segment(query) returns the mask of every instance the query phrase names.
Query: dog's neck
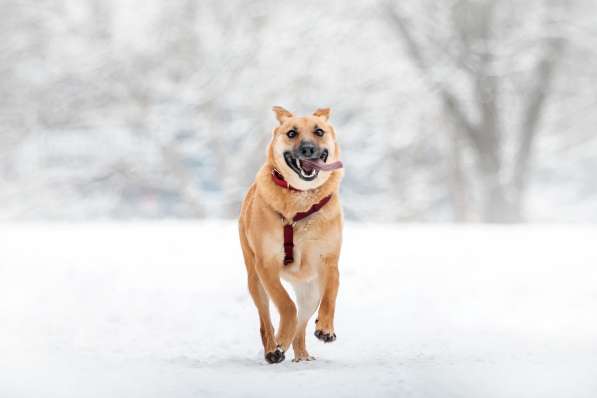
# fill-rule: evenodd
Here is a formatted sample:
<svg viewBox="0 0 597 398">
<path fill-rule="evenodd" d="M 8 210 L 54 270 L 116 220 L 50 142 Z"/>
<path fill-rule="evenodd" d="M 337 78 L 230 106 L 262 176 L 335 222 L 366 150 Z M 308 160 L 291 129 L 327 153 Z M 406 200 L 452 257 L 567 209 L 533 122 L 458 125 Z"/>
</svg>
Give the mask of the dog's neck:
<svg viewBox="0 0 597 398">
<path fill-rule="evenodd" d="M 280 213 L 287 219 L 291 219 L 294 214 L 308 210 L 314 204 L 319 202 L 325 197 L 338 192 L 339 187 L 343 174 L 342 169 L 331 172 L 327 180 L 321 185 L 314 189 L 301 191 L 288 189 L 277 184 L 272 180 L 273 165 L 266 162 L 259 171 L 256 178 L 256 186 L 258 194 L 263 198 L 274 211 Z"/>
</svg>

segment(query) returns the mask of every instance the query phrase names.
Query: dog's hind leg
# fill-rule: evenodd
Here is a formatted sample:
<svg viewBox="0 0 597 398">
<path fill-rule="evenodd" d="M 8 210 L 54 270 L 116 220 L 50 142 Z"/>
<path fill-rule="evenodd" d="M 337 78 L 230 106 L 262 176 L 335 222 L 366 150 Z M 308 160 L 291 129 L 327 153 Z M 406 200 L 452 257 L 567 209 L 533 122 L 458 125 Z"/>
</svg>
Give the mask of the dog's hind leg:
<svg viewBox="0 0 597 398">
<path fill-rule="evenodd" d="M 307 282 L 293 283 L 292 285 L 295 292 L 298 309 L 298 322 L 295 336 L 292 344 L 294 353 L 294 362 L 314 360 L 315 358 L 309 355 L 305 342 L 306 327 L 309 320 L 316 311 L 321 299 L 321 295 L 318 281 L 315 280 Z"/>
<path fill-rule="evenodd" d="M 332 342 L 336 340 L 336 335 L 334 331 L 334 317 L 336 300 L 339 284 L 338 259 L 337 255 L 327 259 L 322 272 L 322 282 L 323 294 L 316 324 L 315 336 L 319 339 L 327 343 Z"/>
</svg>

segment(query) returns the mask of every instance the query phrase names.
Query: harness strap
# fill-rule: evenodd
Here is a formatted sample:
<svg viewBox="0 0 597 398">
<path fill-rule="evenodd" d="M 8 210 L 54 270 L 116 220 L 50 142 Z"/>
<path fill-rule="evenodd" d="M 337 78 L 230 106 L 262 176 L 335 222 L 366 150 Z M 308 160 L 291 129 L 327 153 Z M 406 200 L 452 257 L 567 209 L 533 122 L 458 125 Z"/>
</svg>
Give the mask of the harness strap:
<svg viewBox="0 0 597 398">
<path fill-rule="evenodd" d="M 284 265 L 290 264 L 294 261 L 293 250 L 294 245 L 293 240 L 293 224 L 285 224 L 283 229 L 284 237 Z"/>
</svg>

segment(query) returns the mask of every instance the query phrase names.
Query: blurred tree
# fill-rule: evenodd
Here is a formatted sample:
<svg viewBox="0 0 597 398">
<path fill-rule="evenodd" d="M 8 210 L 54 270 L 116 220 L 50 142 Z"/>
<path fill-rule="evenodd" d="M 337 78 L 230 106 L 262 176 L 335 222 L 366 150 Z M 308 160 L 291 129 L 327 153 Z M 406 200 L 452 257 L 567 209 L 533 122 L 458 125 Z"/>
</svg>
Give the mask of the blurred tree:
<svg viewBox="0 0 597 398">
<path fill-rule="evenodd" d="M 528 185 L 533 149 L 539 126 L 551 89 L 558 62 L 562 56 L 565 40 L 558 32 L 565 9 L 565 0 L 552 0 L 539 4 L 535 2 L 523 3 L 495 0 L 458 0 L 447 2 L 424 1 L 419 3 L 417 10 L 408 12 L 392 3 L 386 3 L 387 15 L 412 62 L 420 72 L 442 105 L 443 111 L 454 125 L 456 136 L 451 139 L 452 149 L 451 155 L 452 195 L 456 218 L 465 220 L 477 217 L 486 222 L 517 222 L 523 220 L 524 200 Z M 474 186 L 469 186 L 463 177 L 464 157 L 460 147 L 464 142 L 473 153 L 475 159 Z M 476 196 L 465 193 L 471 189 L 478 190 L 481 198 L 475 203 L 467 203 Z M 518 91 L 509 89 L 514 81 L 523 88 Z M 514 150 L 509 149 L 507 141 L 510 135 Z M 534 25 L 534 15 L 539 15 L 543 18 Z M 519 58 L 522 62 L 512 62 L 512 58 Z"/>
</svg>

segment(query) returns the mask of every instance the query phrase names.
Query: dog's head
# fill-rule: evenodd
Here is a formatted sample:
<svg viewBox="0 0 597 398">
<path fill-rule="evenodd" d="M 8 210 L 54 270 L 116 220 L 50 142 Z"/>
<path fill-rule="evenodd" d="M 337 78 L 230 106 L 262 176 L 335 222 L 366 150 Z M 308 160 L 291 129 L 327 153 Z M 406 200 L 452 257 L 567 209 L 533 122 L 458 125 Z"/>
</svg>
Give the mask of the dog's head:
<svg viewBox="0 0 597 398">
<path fill-rule="evenodd" d="M 290 185 L 301 190 L 307 190 L 316 188 L 324 183 L 330 175 L 331 171 L 325 171 L 313 166 L 314 161 L 320 164 L 333 162 L 339 159 L 339 149 L 337 144 L 335 131 L 333 127 L 328 121 L 330 114 L 330 108 L 317 109 L 311 116 L 297 117 L 282 107 L 276 106 L 273 109 L 279 124 L 274 130 L 268 153 L 271 163 L 285 178 Z"/>
</svg>

